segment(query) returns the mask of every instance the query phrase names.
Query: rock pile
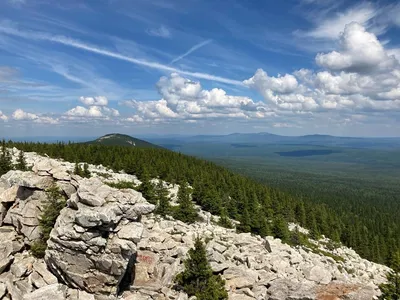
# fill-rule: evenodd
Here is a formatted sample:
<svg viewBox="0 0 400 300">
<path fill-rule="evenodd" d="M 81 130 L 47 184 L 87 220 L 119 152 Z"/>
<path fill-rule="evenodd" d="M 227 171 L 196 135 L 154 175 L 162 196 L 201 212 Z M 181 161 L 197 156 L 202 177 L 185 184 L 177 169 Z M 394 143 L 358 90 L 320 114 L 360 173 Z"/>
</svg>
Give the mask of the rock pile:
<svg viewBox="0 0 400 300">
<path fill-rule="evenodd" d="M 376 286 L 384 281 L 388 268 L 360 258 L 353 250 L 342 246 L 330 252 L 344 261 L 314 253 L 307 248 L 291 247 L 272 237 L 263 238 L 220 227 L 211 222 L 212 218 L 209 213 L 200 211 L 205 221 L 189 225 L 172 219 L 163 219 L 152 214 L 154 207 L 145 200 L 140 193 L 129 189 L 118 190 L 110 187 L 103 182 L 133 181 L 139 183 L 135 176 L 113 172 L 101 166 L 88 165 L 93 177 L 86 179 L 72 174 L 74 164 L 40 156 L 34 153 L 26 153 L 27 163 L 32 166 L 32 172 L 11 171 L 0 178 L 0 300 L 48 299 L 55 300 L 95 300 L 111 299 L 144 300 L 188 300 L 188 295 L 175 291 L 173 282 L 176 275 L 183 270 L 183 262 L 189 249 L 193 246 L 195 237 L 199 236 L 206 240 L 208 258 L 215 273 L 221 274 L 225 280 L 230 299 L 240 300 L 321 299 L 372 299 L 380 293 Z M 44 259 L 33 258 L 29 250 L 33 242 L 41 236 L 38 218 L 47 199 L 47 188 L 57 185 L 67 199 L 67 206 L 62 210 L 50 235 Z M 170 194 L 176 196 L 177 186 L 171 187 Z M 18 156 L 18 150 L 13 149 L 13 157 Z M 317 246 L 323 248 L 323 242 Z"/>
</svg>

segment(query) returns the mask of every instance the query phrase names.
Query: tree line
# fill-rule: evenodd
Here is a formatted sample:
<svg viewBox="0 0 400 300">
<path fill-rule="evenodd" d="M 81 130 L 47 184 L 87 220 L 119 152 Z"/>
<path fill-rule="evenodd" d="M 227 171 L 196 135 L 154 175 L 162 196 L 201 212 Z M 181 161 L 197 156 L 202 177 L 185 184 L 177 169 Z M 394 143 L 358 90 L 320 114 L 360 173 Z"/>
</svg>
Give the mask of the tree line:
<svg viewBox="0 0 400 300">
<path fill-rule="evenodd" d="M 171 183 L 176 183 L 182 186 L 178 195 L 179 207 L 172 212 L 175 217 L 186 222 L 194 222 L 197 216 L 192 207 L 190 198 L 205 210 L 221 217 L 220 222 L 227 227 L 231 226 L 229 219 L 241 221 L 237 229 L 242 232 L 251 232 L 262 236 L 271 235 L 280 238 L 286 243 L 296 239 L 287 229 L 287 222 L 295 222 L 310 230 L 310 237 L 318 238 L 324 235 L 336 242 L 340 242 L 354 249 L 367 259 L 382 263 L 388 263 L 394 252 L 400 248 L 400 237 L 395 235 L 397 223 L 387 227 L 378 226 L 372 230 L 362 218 L 351 210 L 341 212 L 325 203 L 314 201 L 291 192 L 284 192 L 280 189 L 271 187 L 217 165 L 211 162 L 163 149 L 142 148 L 65 143 L 48 144 L 44 143 L 16 143 L 12 141 L 5 143 L 5 147 L 16 147 L 24 151 L 32 151 L 73 162 L 84 162 L 97 165 L 101 164 L 116 171 L 123 170 L 127 173 L 136 175 L 143 182 L 139 189 L 151 203 L 157 201 L 158 214 L 172 214 L 165 191 L 161 185 L 152 185 L 149 179 L 158 178 Z M 385 220 L 385 214 L 378 217 Z"/>
</svg>

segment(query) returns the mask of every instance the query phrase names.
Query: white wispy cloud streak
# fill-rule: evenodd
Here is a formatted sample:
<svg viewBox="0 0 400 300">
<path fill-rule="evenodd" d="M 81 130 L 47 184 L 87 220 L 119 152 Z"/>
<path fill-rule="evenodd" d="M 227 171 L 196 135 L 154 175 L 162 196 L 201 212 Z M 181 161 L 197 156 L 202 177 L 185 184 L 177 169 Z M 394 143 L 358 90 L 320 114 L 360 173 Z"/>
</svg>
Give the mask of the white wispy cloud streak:
<svg viewBox="0 0 400 300">
<path fill-rule="evenodd" d="M 191 72 L 182 70 L 166 65 L 157 62 L 149 61 L 132 57 L 87 44 L 74 39 L 63 36 L 51 35 L 43 32 L 27 31 L 23 31 L 3 23 L 4 24 L 0 24 L 0 32 L 11 35 L 23 38 L 37 40 L 49 41 L 94 53 L 105 56 L 129 62 L 133 64 L 143 66 L 154 69 L 190 76 L 196 78 L 225 83 L 234 85 L 243 86 L 243 83 L 240 81 L 201 72 Z"/>
<path fill-rule="evenodd" d="M 172 64 L 180 60 L 189 55 L 198 49 L 212 42 L 212 41 L 213 40 L 209 39 L 197 44 L 189 49 L 188 51 L 172 60 L 170 63 L 171 64 Z"/>
</svg>

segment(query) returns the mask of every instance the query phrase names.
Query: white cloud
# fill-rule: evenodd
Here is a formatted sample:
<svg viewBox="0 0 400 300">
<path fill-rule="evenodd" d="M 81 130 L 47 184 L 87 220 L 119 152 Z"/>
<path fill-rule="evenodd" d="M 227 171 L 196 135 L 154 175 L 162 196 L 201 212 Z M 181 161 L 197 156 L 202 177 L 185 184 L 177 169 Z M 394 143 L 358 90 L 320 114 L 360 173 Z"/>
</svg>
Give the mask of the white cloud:
<svg viewBox="0 0 400 300">
<path fill-rule="evenodd" d="M 80 101 L 84 104 L 88 106 L 106 106 L 108 105 L 108 101 L 106 97 L 102 96 L 92 97 L 82 97 L 84 96 L 80 97 Z"/>
<path fill-rule="evenodd" d="M 168 77 L 162 76 L 157 84 L 157 87 L 162 99 L 155 101 L 125 101 L 124 104 L 134 108 L 137 113 L 132 117 L 125 120 L 127 121 L 140 123 L 144 120 L 161 121 L 167 121 L 180 120 L 187 121 L 211 118 L 216 119 L 241 119 L 262 118 L 274 114 L 263 102 L 255 102 L 251 99 L 247 97 L 227 95 L 226 91 L 216 88 L 210 90 L 206 90 L 202 88 L 199 82 L 194 82 L 175 73 Z"/>
<path fill-rule="evenodd" d="M 119 114 L 118 110 L 106 107 L 96 106 L 91 106 L 87 108 L 86 108 L 82 106 L 76 106 L 76 107 L 69 110 L 64 114 L 70 117 L 78 117 L 99 118 L 104 118 L 115 117 L 119 116 Z"/>
<path fill-rule="evenodd" d="M 392 69 L 398 62 L 394 56 L 388 55 L 384 48 L 375 35 L 365 30 L 365 28 L 357 23 L 353 22 L 345 26 L 345 30 L 340 36 L 340 52 L 335 51 L 325 54 L 318 54 L 316 57 L 316 62 L 321 66 L 334 71 L 367 72 L 371 71 Z"/>
<path fill-rule="evenodd" d="M 155 28 L 147 30 L 147 32 L 149 35 L 158 37 L 167 38 L 171 37 L 171 33 L 169 29 L 163 25 L 162 24 L 159 28 Z"/>
<path fill-rule="evenodd" d="M 321 113 L 325 111 L 362 112 L 400 110 L 400 69 L 398 60 L 387 52 L 382 44 L 374 34 L 366 31 L 364 27 L 356 23 L 351 23 L 346 26 L 340 38 L 339 50 L 324 54 L 318 54 L 315 61 L 325 69 L 315 73 L 311 70 L 301 69 L 285 76 L 269 77 L 263 70 L 258 70 L 253 77 L 244 81 L 244 84 L 258 91 L 268 104 L 273 106 L 277 112 L 288 111 Z"/>
<path fill-rule="evenodd" d="M 12 115 L 12 116 L 14 120 L 33 120 L 38 119 L 38 116 L 34 114 L 25 112 L 21 109 L 16 109 Z"/>
<path fill-rule="evenodd" d="M 305 36 L 321 39 L 337 39 L 339 35 L 343 30 L 346 25 L 352 22 L 356 22 L 366 27 L 372 19 L 376 16 L 378 12 L 372 4 L 366 2 L 350 8 L 347 11 L 338 13 L 334 16 L 330 18 L 325 18 L 318 24 L 316 28 L 310 31 L 302 34 Z"/>
<path fill-rule="evenodd" d="M 53 124 L 57 124 L 59 121 L 56 119 L 50 117 L 44 116 L 40 116 L 32 113 L 26 112 L 21 109 L 16 109 L 12 115 L 12 118 L 17 121 L 21 121 L 25 120 L 28 121 L 32 121 L 36 123 L 42 123 Z"/>
<path fill-rule="evenodd" d="M 8 119 L 8 118 L 0 109 L 0 120 L 5 121 L 9 120 Z"/>
</svg>

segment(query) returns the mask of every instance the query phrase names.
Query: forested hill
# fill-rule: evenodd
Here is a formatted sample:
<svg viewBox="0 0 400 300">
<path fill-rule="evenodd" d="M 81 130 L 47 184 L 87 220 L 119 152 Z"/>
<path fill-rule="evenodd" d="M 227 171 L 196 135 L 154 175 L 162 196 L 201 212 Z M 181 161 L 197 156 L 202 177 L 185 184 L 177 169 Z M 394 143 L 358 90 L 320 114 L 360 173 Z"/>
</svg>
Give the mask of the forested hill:
<svg viewBox="0 0 400 300">
<path fill-rule="evenodd" d="M 113 133 L 114 134 L 108 134 L 98 138 L 95 140 L 86 142 L 86 144 L 108 145 L 119 146 L 141 147 L 142 148 L 159 148 L 161 147 L 143 140 L 132 137 L 128 135 L 121 134 L 117 134 Z"/>
<path fill-rule="evenodd" d="M 193 199 L 206 210 L 216 215 L 226 214 L 230 217 L 241 222 L 238 229 L 245 232 L 249 231 L 262 235 L 273 235 L 287 241 L 289 238 L 287 230 L 282 224 L 286 222 L 295 222 L 311 230 L 311 237 L 319 237 L 322 233 L 335 241 L 342 241 L 345 245 L 353 248 L 366 258 L 377 262 L 384 263 L 391 257 L 392 252 L 400 248 L 400 231 L 399 224 L 384 214 L 363 216 L 354 214 L 348 211 L 341 212 L 330 208 L 325 204 L 317 203 L 269 187 L 210 162 L 163 149 L 95 145 L 97 144 L 69 144 L 15 143 L 9 142 L 6 147 L 14 147 L 26 151 L 32 151 L 73 162 L 85 162 L 107 166 L 115 170 L 124 170 L 128 173 L 137 175 L 141 179 L 158 177 L 171 183 L 188 182 L 193 188 Z M 376 221 L 373 228 L 365 220 L 373 217 Z"/>
</svg>

